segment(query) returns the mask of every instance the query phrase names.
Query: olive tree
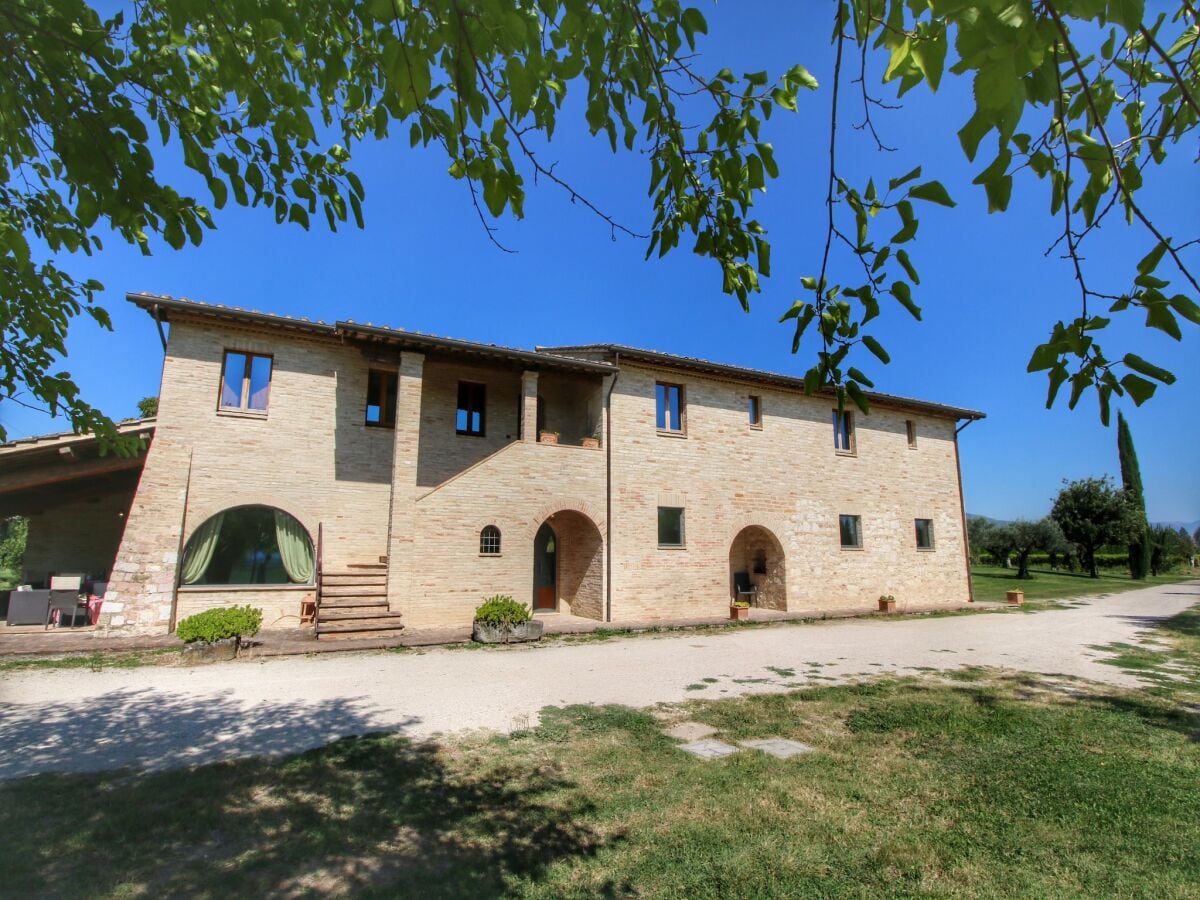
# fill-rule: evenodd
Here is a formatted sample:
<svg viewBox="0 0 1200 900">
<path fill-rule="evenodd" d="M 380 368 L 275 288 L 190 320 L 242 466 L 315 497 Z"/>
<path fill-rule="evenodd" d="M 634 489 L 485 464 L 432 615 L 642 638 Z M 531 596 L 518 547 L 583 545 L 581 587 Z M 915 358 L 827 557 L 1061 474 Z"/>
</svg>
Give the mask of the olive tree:
<svg viewBox="0 0 1200 900">
<path fill-rule="evenodd" d="M 1018 569 L 1017 577 L 1024 579 L 1032 578 L 1029 571 L 1029 560 L 1031 553 L 1037 550 L 1049 551 L 1060 546 L 1063 542 L 1063 535 L 1058 525 L 1049 517 L 1034 521 L 1021 519 L 1013 522 L 1007 526 L 1011 534 L 1012 552 L 1016 554 Z"/>
<path fill-rule="evenodd" d="M 1091 577 L 1099 577 L 1095 553 L 1104 545 L 1125 543 L 1136 532 L 1139 520 L 1123 491 L 1116 489 L 1108 478 L 1087 478 L 1074 481 L 1065 481 L 1053 504 L 1050 516 L 1058 526 L 1065 538 L 1078 546 L 1082 562 Z"/>
</svg>

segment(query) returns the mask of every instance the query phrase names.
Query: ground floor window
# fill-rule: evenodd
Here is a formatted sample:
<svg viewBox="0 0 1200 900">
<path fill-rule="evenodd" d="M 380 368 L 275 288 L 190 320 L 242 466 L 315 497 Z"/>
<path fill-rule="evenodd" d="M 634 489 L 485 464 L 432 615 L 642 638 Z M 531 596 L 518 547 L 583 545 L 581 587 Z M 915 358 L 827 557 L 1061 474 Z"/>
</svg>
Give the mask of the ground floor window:
<svg viewBox="0 0 1200 900">
<path fill-rule="evenodd" d="M 684 512 L 683 508 L 663 507 L 658 507 L 658 543 L 660 547 L 680 547 L 684 545 Z"/>
<path fill-rule="evenodd" d="M 300 522 L 284 511 L 264 506 L 241 506 L 221 512 L 202 523 L 190 537 L 185 547 L 181 569 L 181 582 L 185 585 L 307 584 L 313 582 L 314 558 L 312 541 Z"/>
<path fill-rule="evenodd" d="M 915 521 L 916 545 L 918 549 L 930 550 L 934 549 L 934 534 L 933 521 L 929 519 L 923 519 L 917 518 Z"/>
<path fill-rule="evenodd" d="M 857 549 L 862 548 L 861 517 L 857 515 L 844 515 L 839 516 L 841 547 L 845 549 Z"/>
</svg>

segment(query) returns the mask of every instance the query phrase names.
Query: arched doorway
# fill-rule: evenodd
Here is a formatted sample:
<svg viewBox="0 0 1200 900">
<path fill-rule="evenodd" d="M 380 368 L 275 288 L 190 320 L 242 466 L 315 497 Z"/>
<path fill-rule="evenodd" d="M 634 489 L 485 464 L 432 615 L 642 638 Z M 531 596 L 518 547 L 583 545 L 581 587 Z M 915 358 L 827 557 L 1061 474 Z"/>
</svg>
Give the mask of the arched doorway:
<svg viewBox="0 0 1200 900">
<path fill-rule="evenodd" d="M 537 610 L 553 610 L 557 608 L 557 548 L 556 533 L 547 521 L 541 525 L 534 539 L 534 564 L 532 609 Z"/>
<path fill-rule="evenodd" d="M 534 538 L 533 607 L 536 612 L 556 610 L 599 620 L 603 620 L 603 541 L 599 529 L 589 517 L 575 510 L 562 510 L 548 517 L 538 530 Z"/>
<path fill-rule="evenodd" d="M 735 579 L 739 573 L 744 573 L 758 590 L 758 603 L 760 607 L 779 610 L 787 610 L 785 560 L 782 545 L 771 531 L 761 526 L 751 525 L 742 529 L 733 540 L 729 554 L 729 575 L 730 594 L 733 595 Z"/>
</svg>

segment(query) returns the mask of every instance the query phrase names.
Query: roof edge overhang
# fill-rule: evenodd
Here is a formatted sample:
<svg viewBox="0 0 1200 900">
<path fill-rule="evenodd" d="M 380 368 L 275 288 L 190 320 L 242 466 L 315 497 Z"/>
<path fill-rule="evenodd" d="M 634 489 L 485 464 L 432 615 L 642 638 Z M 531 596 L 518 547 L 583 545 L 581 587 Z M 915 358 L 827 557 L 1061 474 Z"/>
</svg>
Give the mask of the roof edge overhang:
<svg viewBox="0 0 1200 900">
<path fill-rule="evenodd" d="M 139 292 L 126 294 L 128 301 L 148 312 L 159 321 L 169 322 L 172 313 L 238 324 L 256 326 L 336 340 L 378 344 L 427 353 L 438 352 L 521 366 L 527 369 L 585 372 L 605 375 L 616 373 L 616 367 L 606 362 L 572 358 L 566 354 L 551 354 L 418 333 L 346 320 L 332 323 L 265 313 L 220 305 Z"/>
<path fill-rule="evenodd" d="M 626 361 L 645 363 L 733 380 L 770 385 L 790 389 L 804 390 L 804 378 L 703 360 L 615 344 L 595 344 L 558 347 L 537 347 L 538 352 L 547 354 L 602 351 Z M 986 418 L 986 414 L 980 411 L 933 402 L 872 391 L 863 391 L 869 402 L 889 409 L 908 410 L 956 420 L 980 420 Z M 834 397 L 834 392 L 827 387 L 817 391 L 817 396 Z"/>
</svg>

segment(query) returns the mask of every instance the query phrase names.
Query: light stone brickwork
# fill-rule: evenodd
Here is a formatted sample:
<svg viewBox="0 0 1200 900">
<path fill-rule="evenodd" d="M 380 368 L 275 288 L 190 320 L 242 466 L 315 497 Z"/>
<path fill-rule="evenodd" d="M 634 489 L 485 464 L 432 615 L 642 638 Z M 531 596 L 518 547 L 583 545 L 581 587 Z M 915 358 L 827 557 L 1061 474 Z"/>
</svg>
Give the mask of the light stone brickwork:
<svg viewBox="0 0 1200 900">
<path fill-rule="evenodd" d="M 830 402 L 788 390 L 622 360 L 619 377 L 524 370 L 521 363 L 467 363 L 457 356 L 358 348 L 354 343 L 257 326 L 226 324 L 174 314 L 164 371 L 157 430 L 129 517 L 104 610 L 106 625 L 135 630 L 164 630 L 172 619 L 179 549 L 206 518 L 237 505 L 260 504 L 288 511 L 315 537 L 321 526 L 325 570 L 387 561 L 388 604 L 410 628 L 466 624 L 478 604 L 495 593 L 532 601 L 534 536 L 545 521 L 556 531 L 559 610 L 598 619 L 663 620 L 723 614 L 730 600 L 733 571 L 750 571 L 761 552 L 768 571 L 754 574 L 764 605 L 778 609 L 873 608 L 879 594 L 895 594 L 900 606 L 967 599 L 953 418 L 882 408 L 856 418 L 856 456 L 834 453 Z M 275 360 L 267 415 L 232 414 L 216 409 L 224 350 L 270 354 Z M 263 608 L 266 625 L 294 625 L 311 588 L 257 586 L 253 589 L 181 588 L 174 611 L 176 619 L 206 607 L 250 603 Z M 368 371 L 371 367 L 398 372 L 396 428 L 371 427 L 363 423 Z M 655 380 L 685 386 L 687 435 L 660 435 L 655 428 Z M 456 434 L 457 389 L 461 380 L 487 385 L 485 435 Z M 658 548 L 658 506 L 685 508 L 685 547 Z M 863 549 L 840 549 L 838 515 L 862 516 Z M 915 549 L 915 518 L 934 520 L 936 550 Z M 534 423 L 540 395 L 547 429 L 563 432 L 561 445 L 539 444 Z M 501 529 L 501 553 L 481 555 L 480 531 L 490 524 Z M 762 428 L 750 428 L 745 407 L 749 393 L 762 398 Z M 595 433 L 613 445 L 599 450 L 571 444 Z M 905 419 L 917 422 L 917 449 L 906 442 Z"/>
<path fill-rule="evenodd" d="M 116 556 L 121 535 L 133 501 L 134 487 L 129 486 L 82 499 L 66 494 L 63 502 L 28 517 L 29 533 L 22 568 L 22 582 L 48 584 L 51 574 L 61 573 L 64 561 L 69 560 L 74 572 L 107 576 Z"/>
<path fill-rule="evenodd" d="M 869 416 L 856 415 L 857 455 L 841 456 L 834 453 L 830 401 L 793 392 L 623 362 L 612 401 L 613 619 L 665 619 L 722 614 L 731 596 L 730 548 L 739 532 L 752 524 L 770 530 L 785 550 L 787 609 L 873 608 L 880 594 L 894 594 L 900 605 L 963 601 L 968 595 L 952 420 L 878 408 Z M 655 382 L 661 380 L 684 385 L 687 410 L 687 436 L 661 435 L 655 429 Z M 657 506 L 685 508 L 685 548 L 660 549 L 657 545 Z M 861 515 L 864 538 L 862 550 L 841 550 L 838 524 L 841 513 Z M 935 520 L 936 551 L 917 551 L 914 520 L 919 517 Z M 746 400 L 751 393 L 762 398 L 763 429 L 750 428 Z M 905 419 L 917 421 L 918 448 L 908 449 Z"/>
</svg>

